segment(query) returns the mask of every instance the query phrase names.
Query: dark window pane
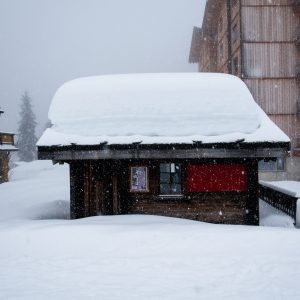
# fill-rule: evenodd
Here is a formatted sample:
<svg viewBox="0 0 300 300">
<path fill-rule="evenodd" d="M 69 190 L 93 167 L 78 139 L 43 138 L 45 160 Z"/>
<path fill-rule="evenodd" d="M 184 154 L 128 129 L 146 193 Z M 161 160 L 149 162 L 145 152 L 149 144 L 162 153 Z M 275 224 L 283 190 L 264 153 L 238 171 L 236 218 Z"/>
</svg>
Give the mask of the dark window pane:
<svg viewBox="0 0 300 300">
<path fill-rule="evenodd" d="M 172 174 L 172 178 L 171 176 L 172 180 L 171 183 L 176 183 L 180 184 L 181 182 L 181 174 L 179 173 L 176 173 Z"/>
<path fill-rule="evenodd" d="M 273 160 L 267 161 L 262 160 L 260 161 L 259 161 L 258 165 L 259 171 L 276 171 L 276 161 L 271 161 Z"/>
<path fill-rule="evenodd" d="M 160 164 L 160 172 L 164 172 L 169 173 L 170 171 L 170 164 Z"/>
<path fill-rule="evenodd" d="M 163 183 L 170 183 L 170 173 L 161 173 L 160 176 L 160 182 Z"/>
<path fill-rule="evenodd" d="M 170 189 L 170 185 L 168 184 L 160 184 L 160 193 L 163 194 L 169 194 L 171 193 Z"/>
<path fill-rule="evenodd" d="M 180 194 L 181 192 L 181 185 L 179 184 L 172 184 L 171 187 L 172 194 Z"/>
<path fill-rule="evenodd" d="M 160 164 L 160 193 L 168 195 L 169 194 L 181 194 L 181 168 L 180 164 L 171 163 L 167 163 L 165 164 Z"/>
</svg>

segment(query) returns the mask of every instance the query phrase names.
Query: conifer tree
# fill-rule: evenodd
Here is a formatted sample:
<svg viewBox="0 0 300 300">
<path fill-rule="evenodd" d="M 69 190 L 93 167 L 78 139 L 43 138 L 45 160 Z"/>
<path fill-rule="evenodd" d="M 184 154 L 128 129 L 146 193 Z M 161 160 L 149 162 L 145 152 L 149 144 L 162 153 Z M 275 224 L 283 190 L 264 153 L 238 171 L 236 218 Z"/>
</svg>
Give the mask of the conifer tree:
<svg viewBox="0 0 300 300">
<path fill-rule="evenodd" d="M 37 124 L 35 115 L 32 108 L 31 99 L 26 91 L 21 98 L 20 114 L 20 118 L 18 130 L 18 138 L 17 145 L 19 150 L 18 155 L 21 161 L 25 161 L 28 162 L 34 160 L 36 157 L 36 145 L 37 139 L 35 133 L 35 129 Z"/>
</svg>

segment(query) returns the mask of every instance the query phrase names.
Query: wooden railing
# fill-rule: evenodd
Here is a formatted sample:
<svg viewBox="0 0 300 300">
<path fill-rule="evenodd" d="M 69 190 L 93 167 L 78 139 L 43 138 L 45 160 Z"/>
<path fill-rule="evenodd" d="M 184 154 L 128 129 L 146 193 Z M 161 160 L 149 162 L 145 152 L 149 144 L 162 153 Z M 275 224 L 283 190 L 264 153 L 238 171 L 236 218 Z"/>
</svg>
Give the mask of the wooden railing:
<svg viewBox="0 0 300 300">
<path fill-rule="evenodd" d="M 259 197 L 266 202 L 275 208 L 283 212 L 293 218 L 296 224 L 296 218 L 297 202 L 298 198 L 292 196 L 265 186 L 261 184 L 259 184 Z"/>
</svg>

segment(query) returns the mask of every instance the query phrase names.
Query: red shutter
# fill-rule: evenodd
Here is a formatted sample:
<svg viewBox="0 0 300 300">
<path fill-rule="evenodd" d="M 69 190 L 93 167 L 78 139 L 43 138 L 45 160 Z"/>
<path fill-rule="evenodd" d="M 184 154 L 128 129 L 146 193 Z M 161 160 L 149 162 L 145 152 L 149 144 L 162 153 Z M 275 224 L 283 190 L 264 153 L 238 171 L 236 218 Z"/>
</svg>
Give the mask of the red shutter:
<svg viewBox="0 0 300 300">
<path fill-rule="evenodd" d="M 187 192 L 211 192 L 234 191 L 247 191 L 247 174 L 245 165 L 239 164 L 208 164 L 204 165 L 192 165 L 188 167 L 187 172 Z"/>
</svg>

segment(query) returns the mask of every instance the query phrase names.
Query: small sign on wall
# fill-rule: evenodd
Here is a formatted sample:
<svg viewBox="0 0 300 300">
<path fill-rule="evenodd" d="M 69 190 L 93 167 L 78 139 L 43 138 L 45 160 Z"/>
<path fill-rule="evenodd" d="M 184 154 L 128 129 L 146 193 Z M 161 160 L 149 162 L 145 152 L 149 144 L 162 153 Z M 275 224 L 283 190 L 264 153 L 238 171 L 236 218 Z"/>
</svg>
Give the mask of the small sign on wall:
<svg viewBox="0 0 300 300">
<path fill-rule="evenodd" d="M 131 167 L 131 171 L 130 190 L 132 192 L 147 192 L 149 191 L 148 174 L 148 167 L 142 166 L 138 166 L 134 167 Z"/>
</svg>

